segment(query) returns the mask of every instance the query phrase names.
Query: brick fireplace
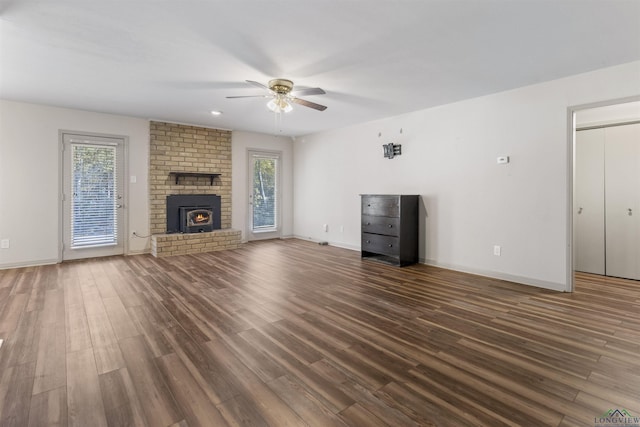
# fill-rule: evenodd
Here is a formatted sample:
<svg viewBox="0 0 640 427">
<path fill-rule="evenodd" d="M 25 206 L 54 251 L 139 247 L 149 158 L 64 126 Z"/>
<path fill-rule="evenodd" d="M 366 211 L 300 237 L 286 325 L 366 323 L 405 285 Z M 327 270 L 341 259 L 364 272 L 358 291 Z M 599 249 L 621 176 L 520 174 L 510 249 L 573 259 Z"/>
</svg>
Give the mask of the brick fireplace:
<svg viewBox="0 0 640 427">
<path fill-rule="evenodd" d="M 241 238 L 241 231 L 231 229 L 231 131 L 159 122 L 150 122 L 150 222 L 152 237 L 151 244 L 152 254 L 157 257 L 238 248 Z M 167 196 L 178 195 L 198 195 L 204 193 L 216 194 L 220 199 L 220 229 L 198 233 L 167 233 Z"/>
</svg>

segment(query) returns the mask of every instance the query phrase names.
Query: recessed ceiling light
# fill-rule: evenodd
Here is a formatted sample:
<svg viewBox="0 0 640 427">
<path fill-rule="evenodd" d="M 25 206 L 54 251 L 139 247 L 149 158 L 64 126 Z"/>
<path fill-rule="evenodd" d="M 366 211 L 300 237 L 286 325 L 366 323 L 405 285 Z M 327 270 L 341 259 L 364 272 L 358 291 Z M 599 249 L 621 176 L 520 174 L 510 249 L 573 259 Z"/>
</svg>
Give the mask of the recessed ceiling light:
<svg viewBox="0 0 640 427">
<path fill-rule="evenodd" d="M 213 110 L 212 109 L 211 114 L 215 116 L 219 116 L 223 113 L 221 111 Z"/>
</svg>

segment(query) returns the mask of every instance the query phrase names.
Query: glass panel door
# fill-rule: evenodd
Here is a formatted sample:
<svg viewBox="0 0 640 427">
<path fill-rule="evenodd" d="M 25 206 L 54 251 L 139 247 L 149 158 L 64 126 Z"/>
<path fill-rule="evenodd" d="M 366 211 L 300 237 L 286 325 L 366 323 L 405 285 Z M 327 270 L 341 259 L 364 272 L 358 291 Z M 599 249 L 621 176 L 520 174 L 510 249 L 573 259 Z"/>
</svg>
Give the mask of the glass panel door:
<svg viewBox="0 0 640 427">
<path fill-rule="evenodd" d="M 279 177 L 280 153 L 249 151 L 250 186 L 249 191 L 249 228 L 248 239 L 250 240 L 279 237 L 280 231 L 279 216 L 280 212 L 279 205 Z"/>
<path fill-rule="evenodd" d="M 63 226 L 64 236 L 63 259 L 71 259 L 122 254 L 124 250 L 122 235 L 123 189 L 122 157 L 123 141 L 116 139 L 76 135 L 64 135 L 64 222 Z"/>
</svg>

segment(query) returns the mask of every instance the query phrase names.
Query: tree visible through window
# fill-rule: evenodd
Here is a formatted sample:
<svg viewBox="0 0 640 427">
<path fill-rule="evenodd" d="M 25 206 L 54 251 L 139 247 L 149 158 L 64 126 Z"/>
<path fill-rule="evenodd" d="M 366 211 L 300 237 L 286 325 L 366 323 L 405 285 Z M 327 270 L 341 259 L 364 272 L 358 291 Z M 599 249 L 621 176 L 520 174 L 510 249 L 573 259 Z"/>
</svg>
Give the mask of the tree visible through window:
<svg viewBox="0 0 640 427">
<path fill-rule="evenodd" d="M 255 157 L 253 164 L 253 229 L 275 228 L 277 224 L 276 219 L 276 203 L 277 191 L 276 186 L 277 162 L 277 158 L 271 158 Z"/>
</svg>

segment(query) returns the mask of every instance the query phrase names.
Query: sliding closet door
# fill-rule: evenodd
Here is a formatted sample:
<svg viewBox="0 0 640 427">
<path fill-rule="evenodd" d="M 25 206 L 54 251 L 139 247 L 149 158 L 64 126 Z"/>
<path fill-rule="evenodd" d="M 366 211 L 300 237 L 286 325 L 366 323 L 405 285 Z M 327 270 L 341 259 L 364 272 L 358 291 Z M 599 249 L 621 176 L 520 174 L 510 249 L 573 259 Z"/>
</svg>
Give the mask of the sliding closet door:
<svg viewBox="0 0 640 427">
<path fill-rule="evenodd" d="M 576 132 L 575 165 L 574 223 L 575 237 L 575 269 L 578 271 L 604 275 L 605 271 L 605 214 L 604 153 L 605 129 L 593 129 Z"/>
<path fill-rule="evenodd" d="M 611 276 L 635 279 L 640 279 L 640 128 L 640 124 L 606 127 L 605 156 L 605 169 L 606 241 L 606 275 Z"/>
</svg>

